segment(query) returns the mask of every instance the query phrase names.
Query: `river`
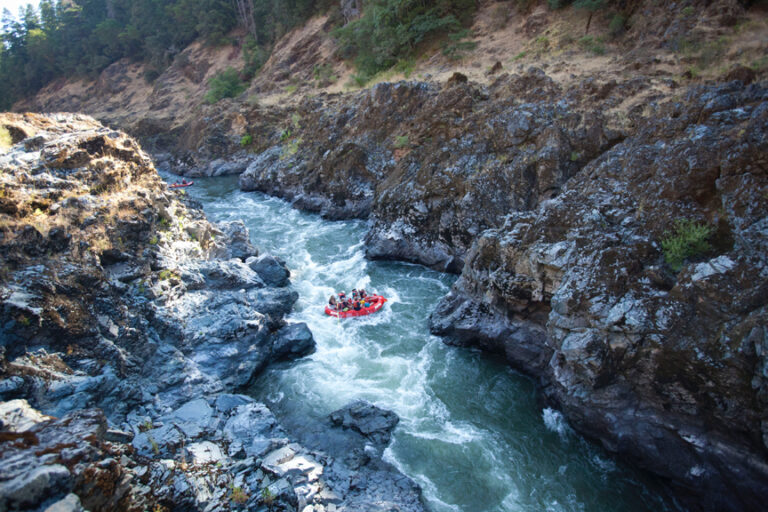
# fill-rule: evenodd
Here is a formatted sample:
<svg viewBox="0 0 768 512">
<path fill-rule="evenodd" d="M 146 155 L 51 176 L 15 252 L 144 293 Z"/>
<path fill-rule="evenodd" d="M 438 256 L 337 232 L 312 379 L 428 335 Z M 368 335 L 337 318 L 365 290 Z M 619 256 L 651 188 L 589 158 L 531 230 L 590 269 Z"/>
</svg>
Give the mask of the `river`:
<svg viewBox="0 0 768 512">
<path fill-rule="evenodd" d="M 479 352 L 447 346 L 427 330 L 430 311 L 456 278 L 413 264 L 366 261 L 361 241 L 367 225 L 360 221 L 331 222 L 291 208 L 286 202 L 259 194 L 239 192 L 236 177 L 198 179 L 186 192 L 203 204 L 207 215 L 213 221 L 244 219 L 256 247 L 285 260 L 292 273 L 293 288 L 301 295 L 289 322 L 307 322 L 317 342 L 317 351 L 305 359 L 268 370 L 251 388 L 252 395 L 268 404 L 285 425 L 300 432 L 303 425 L 316 422 L 354 399 L 364 399 L 396 412 L 402 418 L 384 458 L 421 485 L 429 511 L 660 511 L 676 509 L 649 478 L 612 459 L 600 448 L 573 433 L 560 413 L 539 404 L 534 383 L 493 357 Z M 379 292 L 390 299 L 384 309 L 375 315 L 342 321 L 325 316 L 321 308 L 334 291 L 356 288 Z"/>
</svg>

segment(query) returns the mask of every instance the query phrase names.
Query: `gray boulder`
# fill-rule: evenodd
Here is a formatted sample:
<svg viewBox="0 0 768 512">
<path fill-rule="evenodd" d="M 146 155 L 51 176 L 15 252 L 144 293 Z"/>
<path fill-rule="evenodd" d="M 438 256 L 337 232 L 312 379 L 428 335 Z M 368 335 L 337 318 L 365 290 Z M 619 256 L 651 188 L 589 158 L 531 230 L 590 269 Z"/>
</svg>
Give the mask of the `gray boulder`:
<svg viewBox="0 0 768 512">
<path fill-rule="evenodd" d="M 315 350 L 316 344 L 312 334 L 306 323 L 288 324 L 275 333 L 272 349 L 272 355 L 275 360 L 293 359 L 310 354 Z"/>
<path fill-rule="evenodd" d="M 380 446 L 384 446 L 389 443 L 393 431 L 399 421 L 399 417 L 394 412 L 382 409 L 368 402 L 360 400 L 353 402 L 330 414 L 331 422 L 335 425 L 353 429 Z"/>
<path fill-rule="evenodd" d="M 79 498 L 76 494 L 70 493 L 65 498 L 58 501 L 46 508 L 44 512 L 83 512 L 84 510 Z"/>
<path fill-rule="evenodd" d="M 34 467 L 5 482 L 0 483 L 0 510 L 15 510 L 29 508 L 41 504 L 50 497 L 59 495 L 71 488 L 71 475 L 67 468 L 59 464 L 53 464 Z"/>
<path fill-rule="evenodd" d="M 282 260 L 270 255 L 263 255 L 259 257 L 251 257 L 246 260 L 246 264 L 269 286 L 276 287 L 286 287 L 289 283 L 290 272 L 286 265 Z"/>
<path fill-rule="evenodd" d="M 237 407 L 254 401 L 253 399 L 247 396 L 227 393 L 223 393 L 218 395 L 215 401 L 215 406 L 218 411 L 224 413 L 228 413 Z"/>
<path fill-rule="evenodd" d="M 215 159 L 209 163 L 207 173 L 210 176 L 221 176 L 239 174 L 243 172 L 247 167 L 250 162 L 246 159 L 237 159 L 233 160 Z"/>
<path fill-rule="evenodd" d="M 51 419 L 30 406 L 26 399 L 18 399 L 0 403 L 0 429 L 8 431 L 19 432 L 27 431 L 36 425 L 49 419 Z"/>
<path fill-rule="evenodd" d="M 218 222 L 216 226 L 224 236 L 216 239 L 215 248 L 212 252 L 215 257 L 223 259 L 237 258 L 245 261 L 247 258 L 258 255 L 258 251 L 251 243 L 248 230 L 242 220 L 227 222 Z"/>
<path fill-rule="evenodd" d="M 271 438 L 276 434 L 281 433 L 274 415 L 261 403 L 249 403 L 240 406 L 235 409 L 223 428 L 223 438 L 229 442 L 229 453 L 231 457 L 241 458 L 250 456 L 257 457 L 261 456 L 272 448 Z"/>
</svg>

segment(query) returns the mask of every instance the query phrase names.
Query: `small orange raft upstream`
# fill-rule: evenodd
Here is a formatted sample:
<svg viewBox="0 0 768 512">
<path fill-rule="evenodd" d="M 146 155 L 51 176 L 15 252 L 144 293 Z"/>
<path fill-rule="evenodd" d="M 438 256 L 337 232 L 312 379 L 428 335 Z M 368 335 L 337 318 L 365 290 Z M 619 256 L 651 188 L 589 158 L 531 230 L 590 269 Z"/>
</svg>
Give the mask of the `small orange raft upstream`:
<svg viewBox="0 0 768 512">
<path fill-rule="evenodd" d="M 348 311 L 337 311 L 326 305 L 325 309 L 325 313 L 330 316 L 342 318 L 362 316 L 368 315 L 379 311 L 387 300 L 385 297 L 378 295 L 371 295 L 366 297 L 366 301 L 371 303 L 369 306 L 361 308 L 360 310 L 349 309 Z"/>
<path fill-rule="evenodd" d="M 194 184 L 194 181 L 192 181 L 188 182 L 178 183 L 178 182 L 171 184 L 167 185 L 172 189 L 183 188 L 191 186 Z"/>
</svg>

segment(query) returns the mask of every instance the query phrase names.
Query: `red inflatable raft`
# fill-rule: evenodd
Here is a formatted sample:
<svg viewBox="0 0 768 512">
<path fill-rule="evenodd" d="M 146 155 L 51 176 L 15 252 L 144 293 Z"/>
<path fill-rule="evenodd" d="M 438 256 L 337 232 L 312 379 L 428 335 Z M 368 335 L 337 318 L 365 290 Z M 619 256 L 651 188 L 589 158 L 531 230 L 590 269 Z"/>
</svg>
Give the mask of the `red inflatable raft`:
<svg viewBox="0 0 768 512">
<path fill-rule="evenodd" d="M 182 188 L 191 186 L 195 183 L 192 181 L 191 182 L 185 183 L 177 183 L 171 184 L 170 183 L 169 188 L 175 189 L 176 188 Z"/>
<path fill-rule="evenodd" d="M 377 295 L 371 295 L 366 298 L 366 302 L 370 302 L 370 305 L 359 310 L 350 309 L 347 311 L 338 311 L 331 309 L 327 304 L 325 308 L 325 313 L 330 316 L 344 318 L 362 316 L 368 315 L 379 311 L 387 300 L 385 297 Z"/>
</svg>

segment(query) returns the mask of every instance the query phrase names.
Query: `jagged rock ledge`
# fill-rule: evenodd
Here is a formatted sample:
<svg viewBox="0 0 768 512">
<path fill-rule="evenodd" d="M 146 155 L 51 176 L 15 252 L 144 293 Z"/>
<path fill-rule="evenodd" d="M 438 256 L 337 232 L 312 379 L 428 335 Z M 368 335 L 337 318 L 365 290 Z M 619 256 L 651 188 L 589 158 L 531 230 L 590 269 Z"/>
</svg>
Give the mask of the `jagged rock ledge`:
<svg viewBox="0 0 768 512">
<path fill-rule="evenodd" d="M 563 410 L 574 428 L 673 483 L 693 510 L 756 510 L 768 500 L 768 162 L 768 89 L 736 83 L 694 89 L 678 101 L 655 109 L 650 116 L 657 119 L 589 164 L 566 184 L 561 194 L 532 211 L 509 213 L 502 227 L 484 232 L 470 250 L 462 275 L 431 316 L 431 331 L 458 345 L 479 347 L 502 354 L 511 365 L 539 378 L 547 396 Z M 677 270 L 666 264 L 660 240 L 670 235 L 678 218 L 712 226 L 711 248 L 689 257 Z"/>
<path fill-rule="evenodd" d="M 498 226 L 510 209 L 529 209 L 558 194 L 564 183 L 581 169 L 585 163 L 625 137 L 632 129 L 630 120 L 607 114 L 628 97 L 651 89 L 650 79 L 640 78 L 622 83 L 597 83 L 591 78 L 565 90 L 541 70 L 533 67 L 524 73 L 500 76 L 488 87 L 457 79 L 442 86 L 421 82 L 381 83 L 365 91 L 334 97 L 305 99 L 296 109 L 282 113 L 286 126 L 277 125 L 270 129 L 287 134 L 270 148 L 255 156 L 240 177 L 241 189 L 259 191 L 285 198 L 297 206 L 332 219 L 370 218 L 371 226 L 365 240 L 367 257 L 413 261 L 443 271 L 458 273 L 474 238 L 485 229 Z"/>
<path fill-rule="evenodd" d="M 258 255 L 242 222 L 210 224 L 195 203 L 167 189 L 148 158 L 131 138 L 80 115 L 2 114 L 0 123 L 12 136 L 14 145 L 0 155 L 0 253 L 4 261 L 0 281 L 0 408 L 0 508 L 19 510 L 130 510 L 165 509 L 223 510 L 264 507 L 281 510 L 373 509 L 384 505 L 421 511 L 419 488 L 390 468 L 378 476 L 380 482 L 392 482 L 392 494 L 383 498 L 377 491 L 350 487 L 349 480 L 336 477 L 350 472 L 345 462 L 294 443 L 264 405 L 236 393 L 273 361 L 300 357 L 314 350 L 314 339 L 305 324 L 286 324 L 284 318 L 296 300 L 284 263 L 267 255 Z"/>
</svg>

